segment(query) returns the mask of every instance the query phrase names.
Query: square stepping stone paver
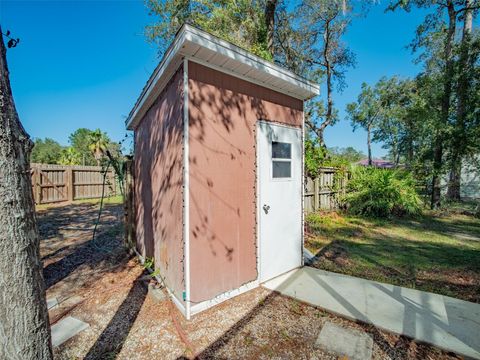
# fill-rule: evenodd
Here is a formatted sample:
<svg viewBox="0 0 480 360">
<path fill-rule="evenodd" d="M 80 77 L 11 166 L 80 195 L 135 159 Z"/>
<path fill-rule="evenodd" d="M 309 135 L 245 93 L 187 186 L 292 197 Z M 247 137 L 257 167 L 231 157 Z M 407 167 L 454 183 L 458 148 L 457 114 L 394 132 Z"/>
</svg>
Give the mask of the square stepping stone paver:
<svg viewBox="0 0 480 360">
<path fill-rule="evenodd" d="M 345 356 L 349 359 L 354 360 L 370 360 L 372 357 L 373 340 L 371 336 L 361 331 L 348 328 L 344 328 L 330 322 L 326 322 L 323 327 L 316 341 L 315 346 L 329 352 L 331 352 L 341 356 Z"/>
<path fill-rule="evenodd" d="M 58 301 L 56 297 L 52 297 L 54 298 L 48 298 L 46 299 L 47 305 L 47 309 L 49 310 L 57 306 L 58 305 Z"/>
<path fill-rule="evenodd" d="M 165 293 L 161 287 L 156 287 L 155 285 L 151 284 L 149 284 L 148 287 L 148 296 L 151 297 L 154 302 L 157 303 L 161 302 L 167 299 L 167 297 Z"/>
<path fill-rule="evenodd" d="M 52 344 L 54 348 L 55 347 L 60 345 L 72 337 L 76 335 L 90 326 L 88 324 L 80 320 L 70 316 L 68 316 L 58 322 L 51 327 Z"/>
</svg>

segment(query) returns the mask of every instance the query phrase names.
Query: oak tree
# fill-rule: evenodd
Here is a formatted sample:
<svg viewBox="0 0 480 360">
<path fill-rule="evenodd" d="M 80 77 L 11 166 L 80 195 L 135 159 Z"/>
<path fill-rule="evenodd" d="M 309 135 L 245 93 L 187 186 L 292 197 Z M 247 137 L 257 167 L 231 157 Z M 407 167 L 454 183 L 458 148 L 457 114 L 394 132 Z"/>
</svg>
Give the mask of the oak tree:
<svg viewBox="0 0 480 360">
<path fill-rule="evenodd" d="M 39 251 L 39 241 L 30 176 L 29 157 L 32 146 L 32 142 L 20 122 L 12 96 L 6 57 L 6 51 L 2 34 L 0 36 L 0 205 L 0 359 L 16 359 L 47 360 L 52 358 L 50 331 L 45 294 L 45 288 Z"/>
</svg>

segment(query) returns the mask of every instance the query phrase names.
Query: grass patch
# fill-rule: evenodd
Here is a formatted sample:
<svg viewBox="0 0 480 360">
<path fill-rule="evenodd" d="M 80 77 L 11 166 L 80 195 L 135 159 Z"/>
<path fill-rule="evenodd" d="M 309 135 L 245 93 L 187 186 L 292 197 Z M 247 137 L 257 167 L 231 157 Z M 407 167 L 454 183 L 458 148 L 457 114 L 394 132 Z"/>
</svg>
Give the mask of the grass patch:
<svg viewBox="0 0 480 360">
<path fill-rule="evenodd" d="M 41 204 L 36 204 L 35 207 L 37 211 L 42 210 L 46 210 L 50 208 L 70 205 L 81 204 L 90 204 L 94 205 L 100 203 L 100 198 L 94 198 L 92 199 L 84 199 L 76 200 L 70 203 L 66 202 L 62 203 L 61 202 L 57 203 Z M 114 205 L 123 204 L 123 197 L 120 195 L 115 195 L 117 196 L 105 197 L 103 201 L 104 205 Z"/>
<path fill-rule="evenodd" d="M 370 219 L 354 216 L 345 216 L 334 213 L 309 214 L 306 219 L 307 225 L 306 247 L 318 257 L 313 266 L 326 270 L 437 293 L 479 303 L 480 299 L 480 220 L 473 217 L 460 214 L 442 215 L 431 213 L 412 219 L 396 219 L 384 220 Z"/>
<path fill-rule="evenodd" d="M 123 202 L 123 197 L 120 195 L 115 195 L 117 196 L 105 197 L 102 203 L 107 204 L 122 204 Z M 74 204 L 78 204 L 87 203 L 95 204 L 100 202 L 100 198 L 96 198 L 94 199 L 86 199 L 76 200 L 72 203 Z"/>
</svg>

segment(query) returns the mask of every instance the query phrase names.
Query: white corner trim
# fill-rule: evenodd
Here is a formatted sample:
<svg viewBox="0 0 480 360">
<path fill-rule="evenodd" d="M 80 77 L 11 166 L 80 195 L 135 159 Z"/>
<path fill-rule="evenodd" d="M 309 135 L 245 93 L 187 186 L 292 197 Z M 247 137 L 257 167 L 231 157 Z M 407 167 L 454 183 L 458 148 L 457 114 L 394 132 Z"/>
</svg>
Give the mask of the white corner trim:
<svg viewBox="0 0 480 360">
<path fill-rule="evenodd" d="M 257 288 L 260 284 L 258 280 L 254 280 L 254 281 L 247 283 L 243 285 L 238 288 L 231 290 L 221 294 L 210 300 L 203 301 L 192 306 L 190 311 L 192 315 L 197 314 L 214 306 L 223 302 L 253 289 Z"/>
<path fill-rule="evenodd" d="M 259 125 L 260 119 L 257 119 L 255 126 L 255 132 L 256 140 L 255 138 L 256 165 L 255 163 L 256 169 L 256 205 L 255 203 L 256 209 L 256 235 L 257 257 L 257 280 L 260 281 L 261 279 L 261 255 L 260 232 L 261 231 L 260 224 L 260 195 L 261 197 L 260 190 L 260 172 L 261 170 L 259 166 L 259 133 L 260 133 L 259 129 Z"/>
<path fill-rule="evenodd" d="M 304 267 L 304 256 L 303 256 L 305 236 L 305 200 L 304 202 L 305 196 L 305 116 L 304 112 L 305 108 L 305 103 L 302 106 L 302 135 L 301 133 L 302 139 L 302 168 L 301 172 L 302 176 L 301 186 L 302 190 L 301 195 L 301 222 L 302 226 L 301 235 L 301 266 Z"/>
<path fill-rule="evenodd" d="M 189 113 L 188 106 L 189 102 L 188 89 L 188 59 L 183 59 L 183 92 L 184 98 L 183 111 L 183 140 L 184 144 L 183 159 L 183 167 L 184 171 L 183 176 L 183 190 L 184 204 L 183 211 L 184 223 L 183 227 L 184 249 L 184 266 L 185 288 L 185 298 L 186 310 L 185 315 L 188 321 L 191 315 L 190 310 L 191 305 L 190 302 L 190 234 L 190 223 L 189 212 L 190 208 L 189 203 Z"/>
<path fill-rule="evenodd" d="M 173 302 L 177 307 L 182 314 L 186 317 L 186 308 L 183 303 L 179 300 L 171 290 L 165 285 L 165 287 Z M 161 284 L 161 280 L 156 276 L 155 277 Z"/>
<path fill-rule="evenodd" d="M 158 276 L 155 276 L 155 278 L 158 282 L 158 283 L 163 285 L 166 289 L 170 297 L 173 302 L 184 316 L 186 316 L 186 310 L 184 305 L 168 287 L 164 282 L 163 279 Z M 136 248 L 134 248 L 134 250 L 142 265 L 144 264 L 145 260 L 145 258 L 138 252 Z"/>
</svg>

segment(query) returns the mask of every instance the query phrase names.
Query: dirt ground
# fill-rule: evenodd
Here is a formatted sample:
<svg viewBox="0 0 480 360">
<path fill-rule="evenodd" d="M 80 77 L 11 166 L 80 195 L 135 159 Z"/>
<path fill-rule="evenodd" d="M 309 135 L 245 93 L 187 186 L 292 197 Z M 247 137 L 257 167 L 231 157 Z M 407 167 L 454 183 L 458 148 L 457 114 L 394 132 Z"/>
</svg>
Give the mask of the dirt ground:
<svg viewBox="0 0 480 360">
<path fill-rule="evenodd" d="M 195 316 L 187 322 L 170 301 L 155 302 L 147 293 L 149 278 L 136 259 L 128 256 L 122 245 L 122 206 L 108 204 L 102 217 L 97 238 L 92 242 L 92 229 L 99 205 L 87 204 L 74 204 L 66 206 L 43 209 L 37 213 L 41 238 L 41 249 L 48 298 L 57 297 L 60 306 L 50 311 L 50 319 L 52 324 L 68 314 L 91 324 L 89 328 L 55 349 L 56 359 L 187 359 L 191 358 L 240 359 L 337 359 L 336 356 L 314 348 L 314 343 L 324 323 L 328 321 L 352 328 L 362 329 L 372 335 L 374 342 L 374 359 L 456 359 L 456 356 L 379 330 L 371 326 L 359 324 L 335 316 L 318 309 L 261 288 L 246 293 Z"/>
</svg>

